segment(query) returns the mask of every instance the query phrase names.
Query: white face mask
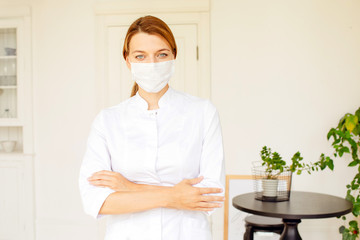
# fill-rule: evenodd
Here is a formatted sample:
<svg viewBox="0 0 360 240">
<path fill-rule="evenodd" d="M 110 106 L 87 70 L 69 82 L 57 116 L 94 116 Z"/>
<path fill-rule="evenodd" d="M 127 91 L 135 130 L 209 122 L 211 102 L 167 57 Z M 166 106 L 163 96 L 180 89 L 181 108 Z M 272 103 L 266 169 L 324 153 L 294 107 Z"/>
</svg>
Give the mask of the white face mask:
<svg viewBox="0 0 360 240">
<path fill-rule="evenodd" d="M 147 92 L 156 93 L 163 89 L 167 84 L 172 76 L 175 70 L 175 60 L 168 61 L 156 63 L 131 63 L 131 71 L 133 80 L 144 90 Z"/>
</svg>

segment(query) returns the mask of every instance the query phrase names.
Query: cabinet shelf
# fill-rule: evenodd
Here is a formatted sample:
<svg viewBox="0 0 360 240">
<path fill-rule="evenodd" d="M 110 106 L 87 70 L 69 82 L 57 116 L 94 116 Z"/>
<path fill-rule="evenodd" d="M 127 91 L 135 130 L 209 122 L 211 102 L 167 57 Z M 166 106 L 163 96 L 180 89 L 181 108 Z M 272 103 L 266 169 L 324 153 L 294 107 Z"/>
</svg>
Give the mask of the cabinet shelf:
<svg viewBox="0 0 360 240">
<path fill-rule="evenodd" d="M 0 89 L 15 89 L 18 87 L 14 85 L 7 86 L 4 86 L 0 85 Z"/>
<path fill-rule="evenodd" d="M 24 126 L 23 122 L 16 118 L 0 118 L 0 127 L 20 127 Z"/>
<path fill-rule="evenodd" d="M 7 160 L 9 159 L 9 156 L 18 156 L 16 157 L 24 155 L 23 151 L 17 150 L 15 150 L 15 151 L 7 153 L 8 152 L 0 151 L 0 161 L 3 158 Z"/>
<path fill-rule="evenodd" d="M 11 59 L 15 59 L 18 57 L 16 55 L 13 55 L 9 56 L 0 56 L 0 60 L 7 60 Z"/>
</svg>

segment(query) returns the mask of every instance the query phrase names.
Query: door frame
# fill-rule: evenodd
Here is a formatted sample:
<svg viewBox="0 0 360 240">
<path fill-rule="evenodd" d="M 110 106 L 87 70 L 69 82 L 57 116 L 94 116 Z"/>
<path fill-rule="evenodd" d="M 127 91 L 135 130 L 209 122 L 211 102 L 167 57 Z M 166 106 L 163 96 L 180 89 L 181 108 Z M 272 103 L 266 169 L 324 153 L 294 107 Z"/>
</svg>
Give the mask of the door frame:
<svg viewBox="0 0 360 240">
<path fill-rule="evenodd" d="M 107 31 L 109 27 L 130 25 L 136 18 L 147 15 L 154 15 L 160 18 L 164 18 L 168 24 L 196 24 L 198 31 L 198 79 L 198 96 L 204 98 L 211 98 L 211 76 L 210 72 L 211 63 L 210 59 L 211 55 L 210 50 L 210 18 L 209 14 L 210 6 L 209 0 L 201 0 L 197 1 L 187 0 L 180 1 L 158 0 L 150 1 L 146 0 L 132 1 L 121 0 L 95 4 L 96 24 L 95 38 L 96 46 L 96 69 L 97 111 L 108 106 L 108 88 L 109 82 L 108 71 L 107 52 L 108 46 Z"/>
</svg>

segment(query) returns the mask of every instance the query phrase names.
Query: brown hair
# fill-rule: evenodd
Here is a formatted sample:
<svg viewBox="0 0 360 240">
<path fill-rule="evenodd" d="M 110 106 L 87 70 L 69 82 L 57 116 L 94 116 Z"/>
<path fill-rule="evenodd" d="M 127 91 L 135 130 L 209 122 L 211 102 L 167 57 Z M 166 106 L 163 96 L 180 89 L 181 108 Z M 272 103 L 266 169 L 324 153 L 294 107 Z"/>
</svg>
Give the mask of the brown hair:
<svg viewBox="0 0 360 240">
<path fill-rule="evenodd" d="M 123 56 L 125 60 L 129 53 L 129 45 L 132 37 L 139 32 L 143 32 L 149 34 L 158 35 L 164 38 L 168 43 L 174 55 L 174 58 L 176 58 L 177 50 L 175 39 L 169 27 L 165 22 L 158 18 L 153 16 L 145 16 L 141 17 L 132 23 L 127 32 L 124 43 L 123 50 Z M 139 88 L 136 82 L 135 82 L 132 89 L 131 93 L 131 97 L 135 95 Z"/>
</svg>

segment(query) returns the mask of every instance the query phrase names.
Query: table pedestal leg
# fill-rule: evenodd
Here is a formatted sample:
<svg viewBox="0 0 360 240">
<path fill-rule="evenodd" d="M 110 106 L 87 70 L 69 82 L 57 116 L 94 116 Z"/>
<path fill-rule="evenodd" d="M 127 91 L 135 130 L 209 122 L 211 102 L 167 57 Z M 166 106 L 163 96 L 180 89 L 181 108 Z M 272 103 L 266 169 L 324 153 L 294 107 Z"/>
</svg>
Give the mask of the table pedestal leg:
<svg viewBox="0 0 360 240">
<path fill-rule="evenodd" d="M 280 238 L 280 240 L 301 240 L 300 234 L 299 234 L 297 226 L 301 221 L 300 219 L 283 219 L 284 225 L 285 226 Z"/>
</svg>

